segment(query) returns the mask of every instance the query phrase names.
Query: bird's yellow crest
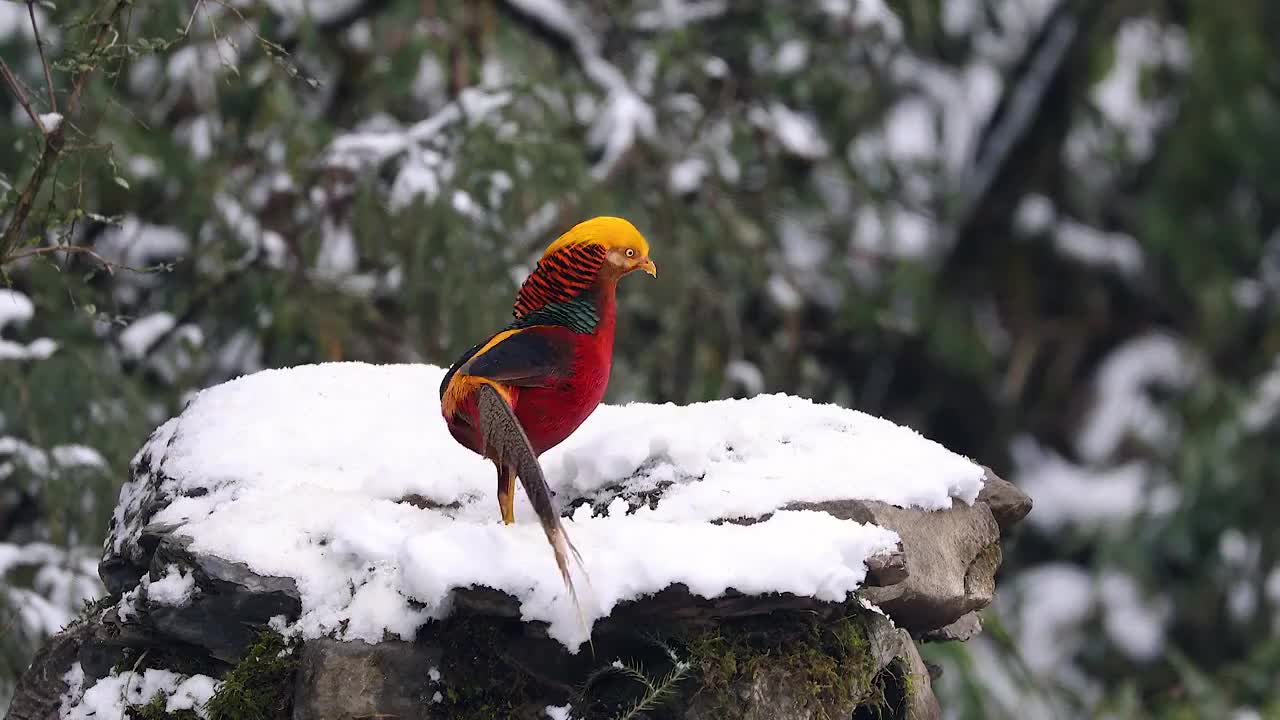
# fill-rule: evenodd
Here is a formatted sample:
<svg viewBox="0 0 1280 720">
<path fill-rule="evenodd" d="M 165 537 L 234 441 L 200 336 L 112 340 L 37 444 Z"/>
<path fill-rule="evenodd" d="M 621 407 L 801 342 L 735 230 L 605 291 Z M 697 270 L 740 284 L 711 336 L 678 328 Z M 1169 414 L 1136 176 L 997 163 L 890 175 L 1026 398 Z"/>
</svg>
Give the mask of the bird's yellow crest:
<svg viewBox="0 0 1280 720">
<path fill-rule="evenodd" d="M 634 225 L 625 219 L 611 216 L 600 216 L 583 221 L 571 228 L 549 245 L 543 254 L 544 258 L 566 247 L 589 244 L 598 244 L 607 248 L 634 249 L 638 257 L 648 257 L 649 247 L 647 241 Z"/>
</svg>

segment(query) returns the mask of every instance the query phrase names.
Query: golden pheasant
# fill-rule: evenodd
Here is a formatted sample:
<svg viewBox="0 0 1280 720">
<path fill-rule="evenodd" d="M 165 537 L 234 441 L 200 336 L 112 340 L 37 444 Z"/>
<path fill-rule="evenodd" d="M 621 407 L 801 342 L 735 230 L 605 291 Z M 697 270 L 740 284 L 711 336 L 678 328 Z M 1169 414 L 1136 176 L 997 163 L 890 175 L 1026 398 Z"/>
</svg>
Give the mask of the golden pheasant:
<svg viewBox="0 0 1280 720">
<path fill-rule="evenodd" d="M 629 221 L 614 217 L 597 217 L 578 224 L 550 244 L 518 292 L 510 325 L 467 350 L 449 369 L 440 387 L 442 412 L 453 437 L 465 447 L 493 461 L 497 471 L 497 493 L 502 520 L 507 524 L 514 522 L 513 498 L 515 479 L 519 477 L 551 545 L 564 582 L 577 605 L 577 598 L 567 565 L 570 551 L 582 562 L 566 534 L 537 457 L 567 438 L 596 408 L 604 396 L 610 374 L 615 326 L 615 290 L 619 278 L 639 269 L 656 276 L 647 241 Z"/>
</svg>

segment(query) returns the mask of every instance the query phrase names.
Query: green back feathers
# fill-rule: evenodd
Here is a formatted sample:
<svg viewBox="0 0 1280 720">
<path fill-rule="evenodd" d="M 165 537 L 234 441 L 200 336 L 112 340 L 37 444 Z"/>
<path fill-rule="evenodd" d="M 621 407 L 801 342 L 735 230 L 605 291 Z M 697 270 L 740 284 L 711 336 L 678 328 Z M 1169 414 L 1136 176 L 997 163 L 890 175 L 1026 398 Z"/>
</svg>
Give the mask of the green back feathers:
<svg viewBox="0 0 1280 720">
<path fill-rule="evenodd" d="M 588 292 L 565 302 L 550 303 L 515 320 L 507 327 L 512 328 L 520 328 L 538 325 L 557 325 L 566 327 L 578 333 L 589 334 L 594 332 L 600 320 L 595 300 Z"/>
</svg>

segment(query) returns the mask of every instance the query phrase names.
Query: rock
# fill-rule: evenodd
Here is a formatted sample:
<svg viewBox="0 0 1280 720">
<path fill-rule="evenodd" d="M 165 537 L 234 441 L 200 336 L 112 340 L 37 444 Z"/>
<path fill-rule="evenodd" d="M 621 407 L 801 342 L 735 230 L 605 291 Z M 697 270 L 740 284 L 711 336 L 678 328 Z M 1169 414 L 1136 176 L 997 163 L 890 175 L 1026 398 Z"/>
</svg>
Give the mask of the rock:
<svg viewBox="0 0 1280 720">
<path fill-rule="evenodd" d="M 176 535 L 164 535 L 152 541 L 156 548 L 150 562 L 150 580 L 158 580 L 172 567 L 194 577 L 195 593 L 190 602 L 177 606 L 150 603 L 145 614 L 151 625 L 163 635 L 207 649 L 213 658 L 233 663 L 257 634 L 252 628 L 264 626 L 274 616 L 296 617 L 301 609 L 298 591 L 293 579 L 259 576 L 243 564 L 230 562 L 209 554 L 194 554 L 188 550 L 189 540 Z"/>
<path fill-rule="evenodd" d="M 902 652 L 900 659 L 905 676 L 910 678 L 910 682 L 905 682 L 903 694 L 905 701 L 904 710 L 902 714 L 903 720 L 939 720 L 941 716 L 941 709 L 932 688 L 932 675 L 907 631 L 900 631 Z"/>
<path fill-rule="evenodd" d="M 430 711 L 436 690 L 432 677 L 439 681 L 440 648 L 399 641 L 387 641 L 376 644 L 319 639 L 305 644 L 301 652 L 293 708 L 293 720 L 330 720 L 334 718 L 370 718 L 384 716 L 405 720 L 430 720 L 435 717 Z"/>
<path fill-rule="evenodd" d="M 194 484 L 165 474 L 183 466 L 156 462 L 182 434 L 172 421 L 158 430 L 133 466 L 112 522 L 99 571 L 111 595 L 105 603 L 49 643 L 21 680 L 9 719 L 54 719 L 68 672 L 78 661 L 88 685 L 121 669 L 163 669 L 220 678 L 229 686 L 268 676 L 245 702 L 273 710 L 272 718 L 438 720 L 479 717 L 543 719 L 545 707 L 571 705 L 573 718 L 614 718 L 635 707 L 686 720 L 812 720 L 870 715 L 903 720 L 933 720 L 941 714 L 915 641 L 967 640 L 982 630 L 977 612 L 991 602 L 1001 557 L 1000 536 L 1030 511 L 1031 499 L 987 469 L 985 485 L 972 505 L 957 500 L 946 510 L 926 511 L 855 499 L 768 505 L 770 509 L 807 510 L 894 530 L 901 541 L 880 530 L 837 523 L 842 531 L 875 533 L 878 552 L 864 559 L 866 574 L 856 595 L 840 603 L 781 592 L 743 592 L 732 587 L 708 599 L 669 579 L 615 606 L 592 626 L 592 646 L 572 654 L 547 632 L 553 625 L 532 621 L 512 592 L 477 586 L 453 588 L 438 605 L 426 605 L 406 585 L 372 585 L 362 610 L 385 614 L 388 603 L 418 625 L 402 639 L 387 631 L 378 643 L 336 640 L 348 621 L 328 616 L 327 634 L 290 645 L 265 629 L 300 619 L 305 581 L 254 572 L 244 555 L 232 562 L 157 519 L 183 517 L 194 499 L 235 496 L 219 475 Z M 627 481 L 594 490 L 590 498 L 565 499 L 565 507 L 589 501 L 595 514 L 662 508 L 671 489 L 704 481 L 699 476 L 672 475 L 652 488 Z M 432 513 L 440 523 L 478 502 L 473 493 L 445 502 L 397 490 L 384 499 L 411 513 Z M 345 554 L 363 538 L 317 534 L 290 538 L 331 563 L 325 571 L 347 572 Z M 351 596 L 356 597 L 358 573 L 388 570 L 379 554 L 352 561 Z M 770 516 L 758 510 L 761 517 L 708 517 L 708 525 L 761 523 Z M 802 541 L 792 552 L 808 553 L 807 524 L 785 537 Z M 856 578 L 858 558 L 843 559 L 846 578 Z M 958 460 L 969 471 L 969 494 L 976 490 L 977 469 Z M 835 521 L 794 515 L 782 519 L 815 524 Z M 183 513 L 160 512 L 182 501 Z M 398 545 L 389 541 L 379 552 L 393 554 Z M 261 537 L 274 542 L 270 527 Z"/>
<path fill-rule="evenodd" d="M 983 489 L 979 493 L 977 500 L 988 505 L 992 514 L 1002 531 L 1006 531 L 1019 522 L 1031 511 L 1033 504 L 1032 499 L 1015 486 L 999 477 L 988 467 L 984 467 L 985 473 Z"/>
<path fill-rule="evenodd" d="M 92 632 L 90 625 L 77 622 L 54 637 L 37 653 L 27 671 L 19 677 L 11 703 L 6 715 L 6 720 L 56 720 L 59 716 L 60 699 L 68 687 L 64 677 L 76 661 L 85 637 Z"/>
<path fill-rule="evenodd" d="M 924 634 L 923 639 L 929 642 L 956 641 L 967 641 L 981 632 L 982 624 L 979 615 L 975 612 L 970 612 L 962 616 L 954 622 L 946 626 Z"/>
<path fill-rule="evenodd" d="M 870 587 L 885 587 L 895 585 L 905 580 L 909 574 L 906 564 L 906 556 L 900 542 L 896 552 L 871 556 L 866 561 L 867 575 L 863 585 Z"/>
<path fill-rule="evenodd" d="M 989 506 L 980 500 L 971 506 L 956 502 L 951 509 L 931 512 L 900 508 L 875 501 L 843 500 L 834 502 L 790 504 L 787 509 L 819 510 L 841 518 L 876 524 L 893 530 L 900 535 L 905 575 L 894 573 L 895 582 L 883 582 L 883 571 L 877 568 L 876 582 L 867 582 L 860 595 L 885 610 L 895 621 L 918 636 L 950 625 L 966 613 L 986 607 L 993 599 L 995 574 L 1000 564 L 1000 528 Z M 1000 497 L 1012 497 L 1007 492 Z"/>
</svg>

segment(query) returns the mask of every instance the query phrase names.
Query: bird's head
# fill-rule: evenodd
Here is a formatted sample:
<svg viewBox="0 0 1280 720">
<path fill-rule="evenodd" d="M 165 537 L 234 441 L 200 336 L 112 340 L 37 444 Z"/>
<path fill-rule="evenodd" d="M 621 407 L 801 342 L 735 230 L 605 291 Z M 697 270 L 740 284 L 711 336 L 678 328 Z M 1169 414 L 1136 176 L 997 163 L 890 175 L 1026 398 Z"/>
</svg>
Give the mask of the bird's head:
<svg viewBox="0 0 1280 720">
<path fill-rule="evenodd" d="M 656 267 L 649 255 L 649 246 L 642 234 L 628 221 L 619 217 L 599 216 L 582 222 L 570 229 L 548 247 L 544 254 L 544 258 L 566 247 L 582 245 L 598 245 L 606 250 L 601 272 L 619 277 L 640 269 L 656 278 Z"/>
</svg>

